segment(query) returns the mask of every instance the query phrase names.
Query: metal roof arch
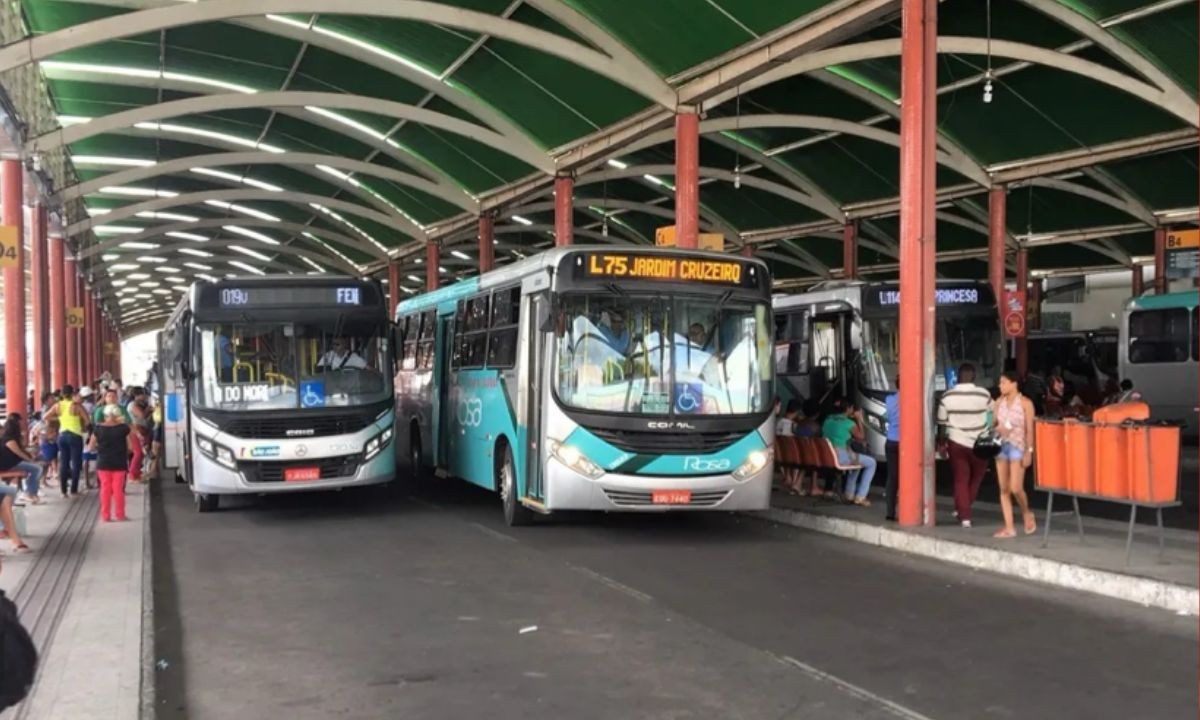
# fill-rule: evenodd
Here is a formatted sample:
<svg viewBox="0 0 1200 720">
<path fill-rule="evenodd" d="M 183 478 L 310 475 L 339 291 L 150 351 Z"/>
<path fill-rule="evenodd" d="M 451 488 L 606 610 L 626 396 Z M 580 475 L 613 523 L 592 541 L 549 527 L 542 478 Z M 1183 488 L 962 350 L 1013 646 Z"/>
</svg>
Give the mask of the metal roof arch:
<svg viewBox="0 0 1200 720">
<path fill-rule="evenodd" d="M 88 122 L 70 126 L 30 139 L 25 148 L 32 152 L 50 150 L 125 127 L 177 117 L 240 109 L 313 107 L 352 110 L 412 121 L 454 133 L 509 154 L 547 173 L 555 171 L 550 156 L 526 138 L 515 141 L 482 126 L 440 113 L 404 103 L 366 96 L 327 92 L 293 91 L 273 91 L 253 93 L 227 93 L 198 96 L 135 108 L 94 118 Z"/>
<path fill-rule="evenodd" d="M 284 165 L 310 170 L 322 165 L 349 173 L 371 176 L 420 191 L 472 212 L 479 212 L 479 203 L 464 191 L 433 182 L 425 178 L 388 167 L 341 156 L 316 153 L 273 153 L 265 151 L 246 151 L 189 156 L 156 163 L 151 166 L 130 168 L 94 178 L 62 189 L 54 196 L 55 200 L 64 201 L 92 194 L 102 187 L 130 184 L 167 175 L 187 172 L 194 168 L 254 165 Z M 318 170 L 313 176 L 332 183 L 336 177 Z M 339 187 L 349 191 L 354 185 L 342 183 Z M 394 212 L 384 204 L 384 212 Z M 372 197 L 369 192 L 362 191 L 365 196 Z"/>
<path fill-rule="evenodd" d="M 603 181 L 640 177 L 647 174 L 672 176 L 675 172 L 675 165 L 654 164 L 630 166 L 623 168 L 611 168 L 584 174 L 575 179 L 576 187 Z M 820 203 L 808 195 L 779 183 L 744 173 L 739 179 L 742 185 L 777 195 L 820 212 Z M 734 183 L 734 172 L 723 169 L 701 166 L 699 170 L 699 176 Z"/>
<path fill-rule="evenodd" d="M 938 36 L 937 53 L 985 55 L 989 53 L 994 56 L 1024 61 L 1076 74 L 1110 86 L 1164 109 L 1192 127 L 1200 126 L 1200 106 L 1193 100 L 1179 97 L 1167 91 L 1100 64 L 1082 59 L 1067 53 L 1015 41 L 957 36 Z M 805 55 L 763 73 L 735 88 L 716 94 L 704 103 L 705 108 L 714 107 L 731 99 L 739 92 L 747 92 L 786 78 L 837 65 L 901 55 L 901 42 L 898 37 L 839 46 Z"/>
<path fill-rule="evenodd" d="M 225 226 L 235 226 L 245 228 L 260 228 L 281 230 L 297 235 L 308 233 L 351 247 L 356 247 L 360 241 L 341 233 L 290 221 L 276 222 L 253 218 L 228 217 L 224 218 L 208 218 L 193 222 L 182 222 L 149 226 L 140 233 L 112 237 L 81 248 L 78 253 L 79 259 L 87 259 L 120 247 L 122 243 L 132 241 L 138 242 L 166 236 L 170 233 L 193 233 L 199 230 L 219 229 Z M 179 242 L 168 247 L 161 247 L 154 252 L 170 251 L 170 247 L 188 247 L 202 249 L 214 240 L 194 241 L 171 238 Z M 264 246 L 271 250 L 287 244 L 286 240 L 279 246 Z M 371 255 L 375 254 L 378 249 L 373 249 Z"/>
<path fill-rule="evenodd" d="M 0 48 L 0 73 L 64 52 L 99 43 L 162 31 L 183 26 L 237 19 L 252 16 L 299 14 L 329 14 L 391 18 L 441 25 L 493 36 L 545 52 L 592 71 L 634 91 L 664 107 L 674 110 L 677 98 L 675 91 L 664 81 L 654 82 L 647 76 L 645 63 L 634 64 L 630 56 L 614 57 L 548 31 L 485 13 L 421 0 L 390 0 L 387 4 L 374 0 L 255 0 L 252 4 L 242 0 L 207 0 L 135 11 L 94 20 L 36 37 L 27 38 Z"/>
<path fill-rule="evenodd" d="M 742 129 L 773 128 L 790 128 L 842 133 L 900 147 L 900 134 L 859 123 L 831 117 L 807 115 L 775 114 L 760 114 L 707 119 L 700 122 L 700 133 L 705 134 L 727 132 Z M 986 187 L 990 186 L 991 180 L 972 159 L 958 157 L 945 150 L 938 150 L 938 163 Z M 631 144 L 623 152 L 631 152 L 674 140 L 674 130 L 663 130 L 651 134 Z"/>
<path fill-rule="evenodd" d="M 425 237 L 425 231 L 405 218 L 383 214 L 350 202 L 313 194 L 290 192 L 275 192 L 253 188 L 228 190 L 210 190 L 148 199 L 141 202 L 124 205 L 98 217 L 93 217 L 70 224 L 64 230 L 64 235 L 70 237 L 92 230 L 95 226 L 109 224 L 134 217 L 141 212 L 148 212 L 189 205 L 201 205 L 209 201 L 225 202 L 266 201 L 308 207 L 311 202 L 336 210 L 343 211 L 397 230 L 414 238 L 421 239 Z M 378 254 L 378 249 L 372 247 L 371 254 Z"/>
</svg>

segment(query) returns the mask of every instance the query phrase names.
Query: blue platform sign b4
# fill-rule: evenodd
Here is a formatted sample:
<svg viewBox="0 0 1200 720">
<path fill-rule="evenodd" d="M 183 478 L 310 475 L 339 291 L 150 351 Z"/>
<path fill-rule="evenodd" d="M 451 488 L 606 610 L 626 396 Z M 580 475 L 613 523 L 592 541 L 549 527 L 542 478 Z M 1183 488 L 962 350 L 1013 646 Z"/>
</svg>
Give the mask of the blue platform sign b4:
<svg viewBox="0 0 1200 720">
<path fill-rule="evenodd" d="M 300 398 L 301 406 L 305 408 L 321 407 L 325 407 L 325 386 L 324 381 L 309 381 L 300 383 Z"/>
</svg>

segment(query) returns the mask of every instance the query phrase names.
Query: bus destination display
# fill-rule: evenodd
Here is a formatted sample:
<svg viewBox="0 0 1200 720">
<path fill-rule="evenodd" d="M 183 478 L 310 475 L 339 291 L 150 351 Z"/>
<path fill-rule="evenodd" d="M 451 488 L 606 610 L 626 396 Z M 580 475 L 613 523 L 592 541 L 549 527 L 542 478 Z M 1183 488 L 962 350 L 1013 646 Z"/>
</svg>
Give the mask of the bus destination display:
<svg viewBox="0 0 1200 720">
<path fill-rule="evenodd" d="M 245 288 L 229 287 L 219 288 L 219 304 L 221 308 L 245 308 L 258 306 L 319 305 L 361 306 L 363 301 L 361 287 L 332 287 L 326 286 L 309 288 L 293 287 L 249 287 Z"/>
<path fill-rule="evenodd" d="M 598 253 L 585 257 L 584 273 L 587 278 L 633 279 L 708 283 L 737 286 L 742 284 L 745 267 L 742 263 L 707 259 L 618 253 Z"/>
<path fill-rule="evenodd" d="M 935 289 L 936 305 L 941 306 L 972 306 L 991 301 L 990 293 L 983 297 L 978 286 L 961 286 L 959 287 L 939 287 Z M 900 289 L 892 288 L 873 289 L 865 294 L 866 300 L 873 305 L 886 308 L 898 307 L 900 303 Z"/>
</svg>

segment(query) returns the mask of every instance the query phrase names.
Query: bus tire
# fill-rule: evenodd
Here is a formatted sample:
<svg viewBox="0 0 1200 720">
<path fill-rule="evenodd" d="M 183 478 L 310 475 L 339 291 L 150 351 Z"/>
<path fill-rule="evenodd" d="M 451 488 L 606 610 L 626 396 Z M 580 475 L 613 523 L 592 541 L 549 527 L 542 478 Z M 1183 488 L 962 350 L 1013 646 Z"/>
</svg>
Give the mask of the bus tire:
<svg viewBox="0 0 1200 720">
<path fill-rule="evenodd" d="M 219 504 L 219 495 L 208 493 L 194 493 L 195 505 L 198 513 L 207 513 L 217 511 Z"/>
<path fill-rule="evenodd" d="M 511 527 L 530 525 L 533 521 L 533 512 L 521 504 L 517 496 L 517 483 L 514 460 L 511 450 L 507 443 L 502 443 L 499 447 L 499 461 L 496 468 L 498 489 L 502 500 L 506 524 Z"/>
</svg>

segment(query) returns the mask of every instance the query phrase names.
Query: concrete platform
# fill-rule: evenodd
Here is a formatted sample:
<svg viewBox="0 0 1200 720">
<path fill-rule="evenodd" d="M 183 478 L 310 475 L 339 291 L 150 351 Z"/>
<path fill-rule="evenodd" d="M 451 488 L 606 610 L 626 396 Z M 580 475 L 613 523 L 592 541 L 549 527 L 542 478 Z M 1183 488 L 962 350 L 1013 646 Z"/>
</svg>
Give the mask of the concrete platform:
<svg viewBox="0 0 1200 720">
<path fill-rule="evenodd" d="M 127 523 L 98 523 L 98 490 L 91 490 L 70 501 L 54 492 L 46 503 L 27 510 L 27 541 L 35 551 L 18 556 L 6 551 L 0 586 L 18 605 L 21 617 L 40 649 L 41 661 L 34 688 L 23 703 L 0 714 L 0 720 L 134 720 L 140 716 L 143 682 L 143 634 L 151 627 L 144 624 L 144 574 L 148 567 L 147 541 L 149 498 L 147 486 L 131 483 L 127 484 Z"/>
<path fill-rule="evenodd" d="M 931 528 L 904 528 L 885 519 L 884 500 L 876 490 L 872 507 L 862 508 L 830 500 L 797 497 L 776 492 L 772 496 L 772 510 L 752 514 L 760 518 L 974 568 L 1124 600 L 1187 615 L 1200 614 L 1200 593 L 1196 567 L 1200 551 L 1200 540 L 1195 530 L 1166 529 L 1164 553 L 1160 561 L 1155 527 L 1138 524 L 1130 564 L 1125 564 L 1126 523 L 1084 516 L 1084 540 L 1080 540 L 1074 518 L 1069 514 L 1055 514 L 1048 544 L 1044 543 L 1045 507 L 1035 508 L 1039 527 L 1037 534 L 1005 540 L 993 538 L 992 533 L 1002 525 L 999 505 L 975 503 L 973 529 L 964 529 L 954 520 L 952 500 L 938 498 L 938 526 Z M 1071 501 L 1062 497 L 1055 501 L 1055 512 L 1069 509 Z M 1140 511 L 1142 521 L 1153 513 Z"/>
</svg>

